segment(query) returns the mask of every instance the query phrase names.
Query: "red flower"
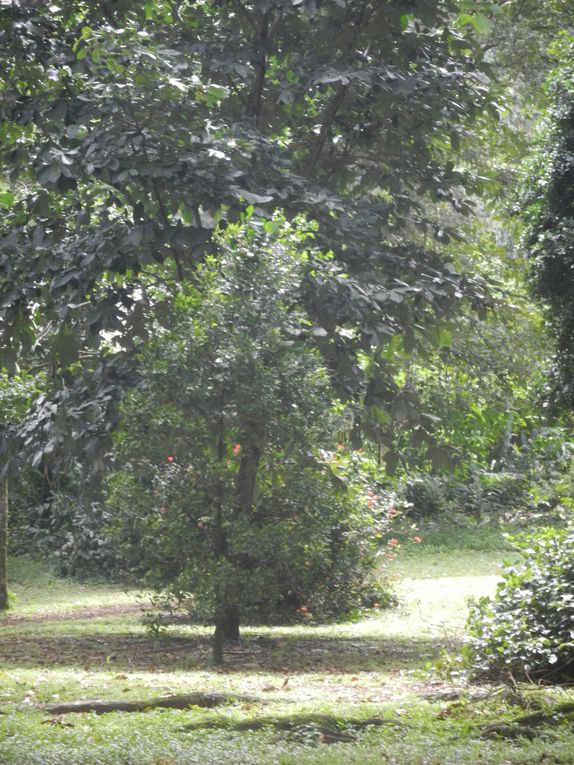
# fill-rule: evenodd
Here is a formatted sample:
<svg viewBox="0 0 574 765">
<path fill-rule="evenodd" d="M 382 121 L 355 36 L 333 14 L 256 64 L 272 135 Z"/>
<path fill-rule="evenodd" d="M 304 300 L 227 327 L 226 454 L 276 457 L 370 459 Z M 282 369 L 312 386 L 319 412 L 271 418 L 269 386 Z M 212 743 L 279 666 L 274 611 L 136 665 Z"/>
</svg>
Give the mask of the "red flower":
<svg viewBox="0 0 574 765">
<path fill-rule="evenodd" d="M 242 448 L 240 444 L 238 443 L 233 446 L 233 454 L 236 456 L 240 454 Z"/>
<path fill-rule="evenodd" d="M 170 455 L 166 457 L 167 461 L 171 463 L 172 462 L 173 462 L 175 458 L 172 456 Z"/>
</svg>

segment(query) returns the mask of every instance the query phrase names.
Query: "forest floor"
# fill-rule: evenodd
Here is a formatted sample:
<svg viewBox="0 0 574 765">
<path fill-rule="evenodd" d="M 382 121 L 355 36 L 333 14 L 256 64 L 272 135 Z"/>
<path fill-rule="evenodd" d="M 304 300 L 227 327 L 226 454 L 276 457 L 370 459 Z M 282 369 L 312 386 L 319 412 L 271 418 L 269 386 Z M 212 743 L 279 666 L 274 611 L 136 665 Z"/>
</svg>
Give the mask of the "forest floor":
<svg viewBox="0 0 574 765">
<path fill-rule="evenodd" d="M 13 610 L 0 618 L 0 765 L 305 765 L 466 765 L 525 765 L 533 763 L 574 765 L 574 742 L 570 723 L 541 727 L 515 739 L 511 722 L 533 709 L 573 699 L 573 690 L 469 684 L 446 654 L 458 655 L 463 645 L 468 598 L 494 592 L 502 558 L 512 558 L 495 536 L 476 532 L 468 535 L 429 535 L 422 545 L 405 552 L 391 570 L 401 602 L 397 609 L 371 612 L 351 624 L 245 628 L 241 642 L 228 648 L 225 667 L 216 669 L 211 665 L 209 629 L 174 625 L 162 638 L 148 635 L 142 625 L 138 593 L 107 584 L 79 583 L 57 577 L 43 564 L 25 558 L 12 563 Z M 94 699 L 128 701 L 195 692 L 238 695 L 251 697 L 216 709 L 157 709 L 139 712 L 55 714 L 43 706 L 69 700 Z M 258 731 L 245 728 L 262 721 L 267 723 Z M 492 736 L 487 726 L 501 726 Z"/>
</svg>

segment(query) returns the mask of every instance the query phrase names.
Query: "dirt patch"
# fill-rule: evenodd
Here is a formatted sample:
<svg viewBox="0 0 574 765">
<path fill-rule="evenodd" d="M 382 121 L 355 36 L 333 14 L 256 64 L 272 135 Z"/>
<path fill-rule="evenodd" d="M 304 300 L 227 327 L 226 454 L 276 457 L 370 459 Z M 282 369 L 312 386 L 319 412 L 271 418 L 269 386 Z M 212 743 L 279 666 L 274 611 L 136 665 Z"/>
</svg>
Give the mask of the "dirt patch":
<svg viewBox="0 0 574 765">
<path fill-rule="evenodd" d="M 20 625 L 53 622 L 76 621 L 104 618 L 111 616 L 118 616 L 141 612 L 141 607 L 135 603 L 133 604 L 124 604 L 94 607 L 90 608 L 82 608 L 71 611 L 53 612 L 49 612 L 33 615 L 17 615 L 5 614 L 0 617 L 0 627 L 9 627 L 15 625 Z"/>
<path fill-rule="evenodd" d="M 168 636 L 159 638 L 127 632 L 108 634 L 96 630 L 82 634 L 59 635 L 19 634 L 4 635 L 0 643 L 0 663 L 23 667 L 39 667 L 74 666 L 93 668 L 112 667 L 118 671 L 172 671 L 211 666 L 211 641 L 209 637 L 184 636 Z M 272 647 L 262 646 L 255 640 L 251 639 L 228 645 L 225 652 L 226 664 L 224 671 L 253 673 L 284 672 L 291 674 L 324 672 L 351 673 L 376 672 L 390 665 L 398 671 L 402 665 L 412 667 L 414 662 L 422 667 L 426 661 L 437 658 L 443 646 L 435 641 L 405 641 L 388 639 L 370 640 L 313 638 L 277 640 Z"/>
</svg>

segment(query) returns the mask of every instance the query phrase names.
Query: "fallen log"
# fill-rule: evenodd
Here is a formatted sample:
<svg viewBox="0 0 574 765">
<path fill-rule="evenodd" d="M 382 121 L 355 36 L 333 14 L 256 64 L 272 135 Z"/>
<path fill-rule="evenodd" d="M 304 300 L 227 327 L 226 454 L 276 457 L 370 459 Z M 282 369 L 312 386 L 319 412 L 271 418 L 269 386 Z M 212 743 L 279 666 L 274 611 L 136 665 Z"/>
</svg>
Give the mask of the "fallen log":
<svg viewBox="0 0 574 765">
<path fill-rule="evenodd" d="M 161 697 L 157 697 L 141 701 L 121 701 L 89 700 L 73 701 L 42 705 L 42 709 L 52 714 L 63 714 L 92 712 L 96 714 L 103 714 L 113 712 L 141 712 L 157 708 L 178 709 L 183 710 L 193 706 L 205 708 L 212 708 L 232 703 L 263 703 L 263 700 L 249 696 L 214 693 L 193 693 Z"/>
<path fill-rule="evenodd" d="M 179 730 L 188 731 L 223 729 L 237 731 L 256 731 L 265 728 L 271 728 L 278 731 L 290 731 L 310 726 L 340 730 L 342 728 L 346 730 L 351 729 L 360 730 L 370 726 L 377 726 L 390 725 L 402 727 L 402 724 L 391 718 L 373 717 L 365 719 L 345 719 L 328 715 L 311 713 L 292 715 L 288 717 L 261 717 L 254 719 L 236 721 L 223 719 L 215 720 L 205 720 L 187 724 Z"/>
<path fill-rule="evenodd" d="M 547 712 L 541 711 L 537 711 L 531 714 L 520 717 L 508 723 L 502 722 L 487 725 L 482 727 L 481 737 L 488 738 L 514 738 L 525 737 L 531 739 L 537 735 L 536 728 L 543 726 L 554 726 L 566 721 L 574 721 L 574 702 L 567 702 L 559 705 Z"/>
</svg>

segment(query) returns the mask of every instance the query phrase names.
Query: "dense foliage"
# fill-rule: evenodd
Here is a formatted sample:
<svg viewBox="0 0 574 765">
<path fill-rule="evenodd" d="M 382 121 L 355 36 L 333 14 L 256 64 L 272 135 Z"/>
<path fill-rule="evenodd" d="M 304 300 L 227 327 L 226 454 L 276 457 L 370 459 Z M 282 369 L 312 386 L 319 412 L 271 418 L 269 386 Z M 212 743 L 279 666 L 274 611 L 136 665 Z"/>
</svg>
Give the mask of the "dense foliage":
<svg viewBox="0 0 574 765">
<path fill-rule="evenodd" d="M 16 543 L 52 552 L 69 573 L 90 567 L 143 578 L 185 603 L 194 617 L 216 624 L 216 658 L 221 658 L 221 636 L 236 636 L 241 619 L 331 616 L 383 599 L 367 585 L 369 568 L 386 542 L 397 511 L 379 488 L 392 486 L 410 515 L 425 519 L 461 512 L 478 519 L 547 512 L 572 503 L 572 448 L 564 421 L 551 428 L 541 403 L 552 350 L 538 309 L 525 294 L 525 260 L 515 246 L 521 225 L 508 221 L 508 196 L 543 100 L 538 87 L 546 72 L 547 24 L 566 25 L 565 3 L 379 0 L 62 1 L 15 0 L 0 4 L 0 371 L 14 380 L 29 379 L 31 393 L 15 419 L 1 377 L 2 477 L 18 478 L 13 516 Z M 559 398 L 574 401 L 571 280 L 573 175 L 572 38 L 565 35 L 555 50 L 560 60 L 548 156 L 536 159 L 525 205 L 538 295 L 545 300 L 558 342 Z M 509 592 L 531 580 L 513 573 L 493 606 L 483 605 L 473 624 L 486 666 L 493 651 L 523 676 L 559 653 L 536 641 L 513 659 Z M 523 634 L 537 626 L 525 600 Z"/>
<path fill-rule="evenodd" d="M 533 275 L 536 294 L 545 301 L 552 328 L 557 338 L 557 355 L 554 400 L 571 408 L 574 406 L 574 317 L 573 286 L 574 230 L 572 224 L 574 216 L 574 39 L 565 35 L 554 51 L 560 55 L 560 65 L 550 82 L 554 104 L 550 115 L 551 127 L 543 146 L 533 162 L 536 166 L 531 178 L 526 197 L 526 214 L 530 224 L 525 244 L 533 261 Z"/>
<path fill-rule="evenodd" d="M 208 253 L 217 253 L 217 231 L 250 204 L 263 216 L 280 207 L 292 215 L 303 212 L 318 223 L 318 248 L 333 252 L 339 268 L 326 280 L 319 270 L 308 279 L 302 299 L 322 333 L 316 340 L 343 395 L 361 396 L 365 380 L 355 355 L 401 334 L 409 348 L 427 340 L 428 329 L 467 296 L 484 303 L 483 289 L 464 280 L 440 248 L 458 232 L 442 215 L 448 209 L 464 214 L 471 210 L 465 189 L 473 180 L 451 162 L 451 146 L 457 146 L 461 119 L 467 121 L 486 104 L 487 77 L 470 15 L 460 19 L 456 2 L 303 2 L 279 0 L 270 3 L 66 2 L 55 4 L 25 0 L 0 7 L 2 82 L 2 162 L 11 186 L 2 196 L 1 282 L 4 362 L 10 369 L 36 340 L 35 355 L 46 354 L 54 370 L 52 400 L 59 408 L 55 419 L 51 400 L 40 403 L 25 438 L 35 450 L 77 447 L 84 460 L 95 460 L 100 436 L 131 376 L 133 351 L 160 310 L 150 286 L 163 279 L 177 287 L 186 284 Z M 396 396 L 395 386 L 382 384 L 373 392 L 372 403 L 387 409 Z M 115 333 L 114 353 L 101 352 L 102 337 Z M 389 428 L 378 426 L 377 437 L 391 439 Z"/>
<path fill-rule="evenodd" d="M 365 581 L 389 521 L 383 509 L 372 510 L 362 483 L 348 483 L 334 471 L 335 434 L 345 412 L 334 396 L 327 371 L 313 343 L 312 323 L 298 301 L 311 262 L 311 250 L 301 250 L 306 237 L 295 226 L 276 219 L 270 227 L 251 222 L 229 227 L 219 243 L 219 258 L 206 260 L 194 284 L 174 300 L 170 313 L 140 350 L 140 385 L 124 402 L 122 424 L 115 437 L 117 470 L 111 481 L 110 505 L 115 511 L 113 524 L 127 565 L 156 585 L 169 585 L 173 593 L 188 600 L 193 615 L 216 623 L 228 636 L 236 637 L 240 618 L 277 616 L 281 610 L 294 616 L 297 609 L 324 616 L 348 612 L 366 599 Z"/>
<path fill-rule="evenodd" d="M 565 529 L 540 532 L 518 545 L 525 559 L 522 567 L 507 567 L 494 599 L 482 599 L 473 609 L 470 619 L 470 659 L 474 669 L 483 674 L 519 680 L 571 681 L 574 676 L 574 530 L 571 525 Z"/>
</svg>

